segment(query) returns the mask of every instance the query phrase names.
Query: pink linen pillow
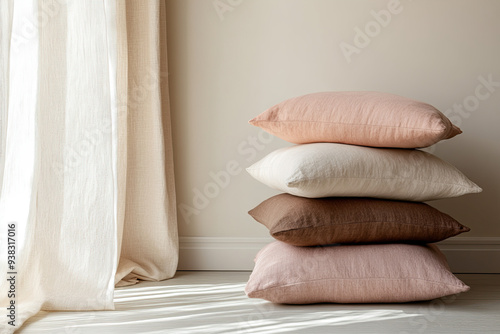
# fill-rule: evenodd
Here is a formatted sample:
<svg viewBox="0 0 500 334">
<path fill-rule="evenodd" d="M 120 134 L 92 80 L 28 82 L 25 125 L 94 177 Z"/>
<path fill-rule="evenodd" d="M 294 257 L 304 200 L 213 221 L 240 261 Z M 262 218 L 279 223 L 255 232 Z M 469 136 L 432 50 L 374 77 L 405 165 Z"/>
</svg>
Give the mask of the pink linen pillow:
<svg viewBox="0 0 500 334">
<path fill-rule="evenodd" d="M 432 145 L 441 140 L 451 138 L 461 133 L 460 129 L 452 124 L 446 116 L 435 108 L 428 104 L 392 94 L 376 92 L 323 92 L 310 94 L 286 100 L 270 108 L 250 121 L 250 124 L 257 126 L 274 135 L 292 143 L 298 144 L 320 142 L 329 142 L 378 147 L 409 148 L 420 148 Z"/>
<path fill-rule="evenodd" d="M 305 304 L 329 302 L 338 303 L 386 303 L 428 300 L 466 291 L 470 288 L 451 273 L 444 256 L 435 245 L 392 244 L 342 245 L 311 247 L 297 247 L 276 240 L 262 249 L 256 256 L 254 269 L 246 286 L 245 291 L 249 297 L 265 299 L 274 303 Z"/>
</svg>

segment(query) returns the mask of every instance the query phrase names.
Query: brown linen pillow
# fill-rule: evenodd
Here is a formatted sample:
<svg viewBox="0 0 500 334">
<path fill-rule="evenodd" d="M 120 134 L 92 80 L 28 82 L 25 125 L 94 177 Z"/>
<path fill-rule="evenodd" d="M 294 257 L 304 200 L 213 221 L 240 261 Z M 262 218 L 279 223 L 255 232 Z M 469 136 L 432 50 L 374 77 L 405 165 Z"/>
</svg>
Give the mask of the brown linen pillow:
<svg viewBox="0 0 500 334">
<path fill-rule="evenodd" d="M 434 107 L 428 104 L 392 94 L 377 92 L 357 91 L 352 92 L 327 92 L 315 93 L 288 99 L 270 108 L 250 121 L 249 123 L 287 141 L 298 144 L 321 142 L 341 143 L 376 147 L 417 148 L 430 146 L 441 140 L 451 138 L 461 133 L 460 129 L 452 124 L 448 118 Z"/>
<path fill-rule="evenodd" d="M 275 241 L 262 249 L 256 256 L 254 269 L 245 288 L 247 295 L 252 298 L 261 298 L 275 303 L 298 304 L 305 304 L 329 302 L 338 303 L 386 303 L 428 300 L 466 291 L 470 288 L 451 273 L 444 256 L 435 245 L 392 244 L 309 247 L 298 247 Z"/>
<path fill-rule="evenodd" d="M 448 215 L 424 203 L 387 200 L 368 198 L 320 198 L 312 199 L 294 196 L 289 194 L 280 194 L 267 199 L 248 212 L 254 219 L 268 228 L 271 235 L 276 239 L 295 246 L 308 246 L 323 245 L 335 243 L 379 243 L 402 242 L 436 242 L 471 230 Z"/>
</svg>

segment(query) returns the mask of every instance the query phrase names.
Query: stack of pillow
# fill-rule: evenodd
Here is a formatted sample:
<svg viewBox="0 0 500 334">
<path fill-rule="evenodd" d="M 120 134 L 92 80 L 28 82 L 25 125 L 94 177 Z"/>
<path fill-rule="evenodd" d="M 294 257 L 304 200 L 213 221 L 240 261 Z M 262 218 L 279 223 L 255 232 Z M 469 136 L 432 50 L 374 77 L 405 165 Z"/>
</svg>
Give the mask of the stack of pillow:
<svg viewBox="0 0 500 334">
<path fill-rule="evenodd" d="M 245 290 L 249 297 L 260 298 L 279 303 L 300 304 L 327 302 L 347 303 L 403 302 L 432 299 L 466 291 L 470 288 L 451 273 L 445 257 L 433 243 L 470 230 L 451 217 L 422 202 L 481 192 L 480 188 L 453 166 L 433 155 L 417 149 L 429 146 L 462 133 L 443 114 L 430 105 L 395 95 L 376 92 L 328 92 L 307 95 L 287 100 L 269 109 L 249 122 L 254 125 L 297 145 L 276 150 L 246 169 L 254 178 L 285 193 L 267 199 L 248 213 L 267 228 L 276 241 L 263 248 L 256 256 L 254 269 Z"/>
</svg>

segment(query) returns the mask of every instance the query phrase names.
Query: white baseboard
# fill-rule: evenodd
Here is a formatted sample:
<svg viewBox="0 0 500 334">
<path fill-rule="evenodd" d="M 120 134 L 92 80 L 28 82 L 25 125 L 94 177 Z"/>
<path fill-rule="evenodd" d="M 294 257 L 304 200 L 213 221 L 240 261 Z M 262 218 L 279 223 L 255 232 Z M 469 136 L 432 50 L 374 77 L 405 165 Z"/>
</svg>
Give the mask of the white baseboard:
<svg viewBox="0 0 500 334">
<path fill-rule="evenodd" d="M 253 269 L 253 260 L 258 251 L 273 240 L 271 237 L 255 238 L 208 237 L 207 237 L 180 237 L 180 251 L 179 270 L 210 270 L 233 271 L 249 271 Z M 500 237 L 454 237 L 437 244 L 446 256 L 451 268 L 454 273 L 500 273 Z"/>
<path fill-rule="evenodd" d="M 439 248 L 446 256 L 451 268 L 454 273 L 500 273 L 500 237 L 454 237 L 438 243 Z"/>
<path fill-rule="evenodd" d="M 180 247 L 179 270 L 218 270 L 241 271 L 251 271 L 253 268 L 253 260 L 258 251 L 274 240 L 271 238 L 242 238 L 220 237 L 180 237 Z"/>
</svg>

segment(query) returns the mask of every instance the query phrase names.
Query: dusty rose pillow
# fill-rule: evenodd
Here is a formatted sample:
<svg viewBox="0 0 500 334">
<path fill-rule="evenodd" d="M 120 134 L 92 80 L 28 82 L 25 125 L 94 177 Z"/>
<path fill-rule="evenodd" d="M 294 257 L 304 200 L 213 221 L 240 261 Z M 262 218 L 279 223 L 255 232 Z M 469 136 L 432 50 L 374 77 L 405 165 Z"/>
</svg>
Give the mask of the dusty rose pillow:
<svg viewBox="0 0 500 334">
<path fill-rule="evenodd" d="M 471 230 L 448 215 L 424 203 L 386 200 L 370 198 L 336 198 L 338 197 L 312 199 L 294 196 L 289 194 L 280 194 L 267 199 L 248 212 L 253 218 L 268 228 L 270 233 L 275 239 L 297 246 L 312 246 L 339 243 L 378 243 L 401 242 L 436 242 Z"/>
<path fill-rule="evenodd" d="M 270 133 L 287 141 L 298 144 L 318 142 L 329 142 L 378 147 L 411 148 L 418 148 L 430 146 L 441 140 L 451 138 L 461 133 L 460 129 L 452 124 L 448 118 L 434 107 L 428 104 L 392 94 L 376 92 L 325 92 L 306 95 L 286 100 L 272 107 L 248 122 L 259 127 Z"/>
<path fill-rule="evenodd" d="M 275 303 L 298 304 L 306 304 L 327 302 L 340 303 L 386 303 L 428 300 L 466 291 L 470 288 L 454 276 L 450 271 L 444 256 L 435 245 L 392 244 L 309 247 L 297 247 L 276 241 L 261 249 L 255 260 L 255 266 L 245 289 L 248 296 L 252 298 L 261 298 Z"/>
</svg>

